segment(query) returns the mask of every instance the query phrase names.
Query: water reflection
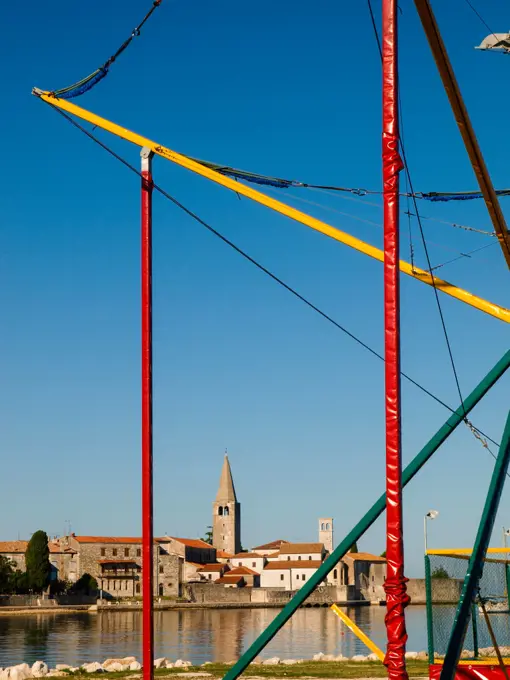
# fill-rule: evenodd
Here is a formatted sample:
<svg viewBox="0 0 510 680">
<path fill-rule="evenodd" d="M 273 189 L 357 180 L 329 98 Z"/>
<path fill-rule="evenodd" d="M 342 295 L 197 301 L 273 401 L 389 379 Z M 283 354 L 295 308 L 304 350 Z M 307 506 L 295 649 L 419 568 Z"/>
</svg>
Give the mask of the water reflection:
<svg viewBox="0 0 510 680">
<path fill-rule="evenodd" d="M 141 658 L 141 611 L 119 612 L 13 616 L 0 616 L 0 667 L 22 662 L 31 663 L 39 658 L 53 666 L 57 663 L 79 664 L 84 662 L 131 655 Z M 155 644 L 157 656 L 165 656 L 171 659 L 182 658 L 198 664 L 208 661 L 231 662 L 239 657 L 278 613 L 278 609 L 188 610 L 155 612 Z M 328 608 L 305 608 L 298 611 L 266 648 L 262 657 L 278 656 L 282 658 L 310 658 L 318 652 L 349 656 L 368 653 L 364 647 Z M 385 646 L 384 607 L 365 607 L 346 610 L 350 617 L 381 647 Z M 407 611 L 407 623 L 409 635 L 408 649 L 418 651 L 426 648 L 426 623 L 424 607 L 410 607 Z"/>
</svg>

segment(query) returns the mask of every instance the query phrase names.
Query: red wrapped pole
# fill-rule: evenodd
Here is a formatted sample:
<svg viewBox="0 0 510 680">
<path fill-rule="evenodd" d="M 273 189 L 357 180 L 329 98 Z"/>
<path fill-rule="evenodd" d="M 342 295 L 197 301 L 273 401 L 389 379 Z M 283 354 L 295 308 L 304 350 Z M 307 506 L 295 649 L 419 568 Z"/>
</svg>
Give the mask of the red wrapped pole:
<svg viewBox="0 0 510 680">
<path fill-rule="evenodd" d="M 383 137 L 382 141 L 384 220 L 384 312 L 385 334 L 385 393 L 386 449 L 387 542 L 386 547 L 387 573 L 385 587 L 387 605 L 386 624 L 388 641 L 385 662 L 390 680 L 407 680 L 405 653 L 407 637 L 404 609 L 408 603 L 404 573 L 402 491 L 400 361 L 399 249 L 399 173 L 403 166 L 399 153 L 397 31 L 397 0 L 382 0 L 383 100 Z"/>
<path fill-rule="evenodd" d="M 143 653 L 143 680 L 153 680 L 154 640 L 153 611 L 153 498 L 153 443 L 152 420 L 152 193 L 153 189 L 152 176 L 152 151 L 144 147 L 141 152 L 142 193 L 141 202 L 141 288 L 142 336 L 141 340 L 142 354 L 141 358 L 142 362 L 142 576 L 143 616 L 142 629 Z"/>
</svg>

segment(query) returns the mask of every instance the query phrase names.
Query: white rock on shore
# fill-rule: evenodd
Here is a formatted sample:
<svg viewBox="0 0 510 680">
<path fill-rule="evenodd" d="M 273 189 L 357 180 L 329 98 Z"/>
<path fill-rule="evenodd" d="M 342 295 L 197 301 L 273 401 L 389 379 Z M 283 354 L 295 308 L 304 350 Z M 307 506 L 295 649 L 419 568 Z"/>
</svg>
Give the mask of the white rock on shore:
<svg viewBox="0 0 510 680">
<path fill-rule="evenodd" d="M 48 666 L 42 661 L 36 661 L 32 666 L 31 671 L 32 677 L 36 678 L 40 678 L 46 676 L 49 671 Z"/>
<path fill-rule="evenodd" d="M 352 657 L 351 658 L 350 660 L 354 662 L 366 662 L 367 660 L 367 656 L 360 655 L 356 655 Z"/>
<path fill-rule="evenodd" d="M 96 662 L 91 662 L 93 663 L 82 664 L 81 669 L 90 674 L 93 673 L 104 672 L 104 670 L 101 663 Z"/>
<path fill-rule="evenodd" d="M 174 668 L 186 668 L 192 666 L 192 664 L 190 661 L 186 661 L 179 659 L 178 658 L 173 665 Z M 169 667 L 167 663 L 167 668 Z"/>
<path fill-rule="evenodd" d="M 156 659 L 154 662 L 154 668 L 158 669 L 165 668 L 166 668 L 168 663 L 168 659 L 165 657 L 161 657 L 163 658 Z"/>
<path fill-rule="evenodd" d="M 276 657 L 272 657 L 272 658 L 267 659 L 262 662 L 262 665 L 279 665 L 280 663 L 280 658 Z"/>
<path fill-rule="evenodd" d="M 142 669 L 142 665 L 136 659 L 130 663 L 129 668 L 130 671 L 138 671 Z"/>
</svg>

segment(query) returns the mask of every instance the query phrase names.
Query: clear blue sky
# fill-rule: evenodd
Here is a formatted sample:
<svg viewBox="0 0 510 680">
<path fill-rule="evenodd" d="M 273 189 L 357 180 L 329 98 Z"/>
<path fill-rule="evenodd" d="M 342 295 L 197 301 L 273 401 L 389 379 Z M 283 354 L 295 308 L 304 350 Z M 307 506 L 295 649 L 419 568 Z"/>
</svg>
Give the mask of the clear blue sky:
<svg viewBox="0 0 510 680">
<path fill-rule="evenodd" d="M 140 0 L 38 3 L 30 0 L 4 7 L 2 139 L 1 357 L 2 504 L 0 538 L 28 537 L 38 527 L 59 535 L 69 519 L 76 533 L 128 535 L 140 533 L 139 180 L 30 94 L 32 86 L 56 90 L 90 73 L 116 49 L 149 6 Z M 154 388 L 155 530 L 176 535 L 200 536 L 208 525 L 225 447 L 229 452 L 243 515 L 243 542 L 246 547 L 277 538 L 314 539 L 319 515 L 334 515 L 338 541 L 384 489 L 383 365 L 248 264 L 161 197 L 154 196 Z M 380 188 L 380 66 L 365 2 L 184 2 L 165 0 L 156 15 L 102 83 L 77 103 L 185 153 L 250 170 L 318 183 Z M 156 158 L 154 175 L 159 183 L 372 346 L 382 351 L 382 265 Z M 401 17 L 401 83 L 407 151 L 416 190 L 474 190 L 475 182 L 412 3 L 405 0 Z M 430 543 L 439 547 L 472 543 L 492 468 L 491 458 L 464 428 L 437 455 L 404 496 L 408 574 L 421 573 L 423 513 L 433 507 L 442 513 L 431 528 Z M 436 11 L 496 185 L 508 187 L 507 137 L 510 59 L 473 50 L 487 32 L 462 0 Z M 403 369 L 454 406 L 458 401 L 432 290 L 407 278 L 402 280 Z M 467 393 L 508 347 L 508 329 L 497 321 L 441 295 L 463 392 Z M 509 307 L 508 273 L 497 245 L 439 270 L 446 279 Z M 304 192 L 289 194 L 324 204 L 347 215 L 295 203 L 372 243 L 381 245 L 381 209 L 363 202 Z M 449 414 L 414 388 L 404 384 L 404 461 L 409 461 Z M 434 265 L 489 242 L 487 238 L 429 220 L 424 223 Z M 499 441 L 508 403 L 509 375 L 473 414 L 473 421 Z M 491 227 L 482 203 L 420 205 L 424 215 L 486 229 Z M 483 7 L 484 18 L 497 30 L 507 30 L 510 16 L 504 4 L 492 0 Z M 385 548 L 382 519 L 359 544 L 377 554 Z M 99 132 L 117 150 L 138 165 L 138 149 Z M 510 525 L 509 495 L 506 490 L 496 526 Z M 408 257 L 407 221 L 402 220 L 402 256 Z M 413 223 L 417 264 L 426 264 Z"/>
</svg>

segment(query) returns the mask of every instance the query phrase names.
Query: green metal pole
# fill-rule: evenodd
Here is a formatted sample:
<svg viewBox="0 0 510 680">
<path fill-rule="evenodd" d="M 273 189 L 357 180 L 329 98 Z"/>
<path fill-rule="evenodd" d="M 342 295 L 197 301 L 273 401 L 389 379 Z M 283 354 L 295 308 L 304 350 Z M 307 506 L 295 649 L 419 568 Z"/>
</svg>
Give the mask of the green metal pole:
<svg viewBox="0 0 510 680">
<path fill-rule="evenodd" d="M 359 539 L 384 511 L 386 506 L 386 495 L 383 494 L 318 569 L 252 644 L 231 669 L 225 675 L 223 680 L 236 680 L 247 667 L 266 646 L 300 606 L 322 582 L 354 543 Z M 464 401 L 403 471 L 402 481 L 403 487 L 412 479 L 463 420 L 510 366 L 510 349 L 504 355 Z"/>
<path fill-rule="evenodd" d="M 472 622 L 473 642 L 474 660 L 478 659 L 479 654 L 478 635 L 477 607 L 474 601 L 472 605 L 471 618 Z"/>
<path fill-rule="evenodd" d="M 430 557 L 425 553 L 425 580 L 426 602 L 427 629 L 428 645 L 428 652 L 429 664 L 434 664 L 434 646 L 433 623 L 433 601 L 430 562 Z"/>
<path fill-rule="evenodd" d="M 488 493 L 463 585 L 445 658 L 440 680 L 453 680 L 459 660 L 469 621 L 469 616 L 483 570 L 484 560 L 491 536 L 510 460 L 510 412 L 509 412 L 496 462 L 494 468 Z"/>
<path fill-rule="evenodd" d="M 507 600 L 509 611 L 510 609 L 510 566 L 507 564 L 505 564 L 506 587 L 507 591 Z M 509 559 L 508 558 L 507 554 L 505 554 L 505 560 Z"/>
</svg>

